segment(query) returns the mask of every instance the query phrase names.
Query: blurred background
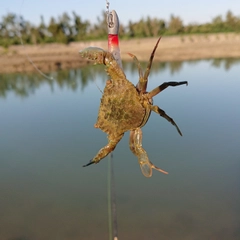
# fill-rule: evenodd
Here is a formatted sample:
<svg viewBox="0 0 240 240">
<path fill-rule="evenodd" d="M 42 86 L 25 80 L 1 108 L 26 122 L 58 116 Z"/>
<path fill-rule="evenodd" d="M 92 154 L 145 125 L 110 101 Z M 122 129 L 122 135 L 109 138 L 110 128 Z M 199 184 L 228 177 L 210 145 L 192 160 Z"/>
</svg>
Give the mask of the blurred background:
<svg viewBox="0 0 240 240">
<path fill-rule="evenodd" d="M 129 149 L 128 143 L 129 133 L 125 135 L 114 151 L 113 156 L 116 185 L 119 239 L 129 239 L 224 240 L 240 240 L 240 192 L 239 188 L 240 176 L 240 110 L 239 106 L 240 72 L 240 1 L 150 1 L 146 2 L 132 1 L 110 1 L 110 9 L 116 9 L 121 22 L 120 43 L 123 59 L 123 68 L 127 77 L 133 84 L 138 84 L 138 67 L 126 57 L 128 51 L 138 56 L 144 69 L 158 37 L 162 36 L 151 70 L 148 87 L 149 91 L 166 81 L 188 81 L 188 86 L 170 87 L 154 98 L 154 102 L 176 121 L 184 136 L 179 136 L 175 128 L 164 119 L 153 113 L 143 130 L 143 145 L 155 165 L 169 172 L 168 176 L 155 171 L 149 180 L 142 175 L 136 158 Z M 105 1 L 35 1 L 9 0 L 1 3 L 0 14 L 0 198 L 0 240 L 43 240 L 47 239 L 70 240 L 92 240 L 109 238 L 107 197 L 108 193 L 108 157 L 96 165 L 82 168 L 107 142 L 106 134 L 93 127 L 96 121 L 101 97 L 107 78 L 104 66 L 94 66 L 83 61 L 78 54 L 79 50 L 91 45 L 107 49 L 107 38 L 105 16 Z M 31 64 L 32 60 L 48 77 L 39 74 Z M 25 46 L 21 45 L 20 32 Z"/>
</svg>

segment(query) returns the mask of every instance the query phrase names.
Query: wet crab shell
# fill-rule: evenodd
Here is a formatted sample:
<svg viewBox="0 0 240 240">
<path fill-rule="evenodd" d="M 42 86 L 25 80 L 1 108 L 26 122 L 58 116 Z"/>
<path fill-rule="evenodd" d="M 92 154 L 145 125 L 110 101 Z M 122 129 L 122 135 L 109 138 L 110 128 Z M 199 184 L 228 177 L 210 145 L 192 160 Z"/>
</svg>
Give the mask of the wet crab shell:
<svg viewBox="0 0 240 240">
<path fill-rule="evenodd" d="M 94 126 L 109 134 L 118 135 L 123 133 L 129 130 L 137 128 L 142 125 L 143 120 L 146 114 L 146 110 L 143 106 L 140 96 L 137 90 L 133 84 L 126 79 L 114 81 L 113 79 L 107 81 L 101 101 L 98 116 L 97 122 Z"/>
</svg>

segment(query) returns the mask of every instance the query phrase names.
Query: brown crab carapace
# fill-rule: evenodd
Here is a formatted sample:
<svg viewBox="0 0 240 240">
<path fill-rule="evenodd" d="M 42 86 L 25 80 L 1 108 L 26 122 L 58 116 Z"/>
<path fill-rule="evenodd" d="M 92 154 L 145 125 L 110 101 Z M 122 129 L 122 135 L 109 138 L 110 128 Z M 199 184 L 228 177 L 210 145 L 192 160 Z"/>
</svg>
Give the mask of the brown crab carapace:
<svg viewBox="0 0 240 240">
<path fill-rule="evenodd" d="M 129 143 L 131 151 L 137 156 L 143 175 L 147 177 L 152 177 L 152 169 L 155 169 L 166 174 L 167 172 L 155 166 L 149 159 L 146 152 L 142 146 L 142 133 L 141 129 L 147 122 L 151 112 L 152 111 L 158 114 L 175 126 L 179 134 L 183 135 L 174 120 L 170 117 L 161 109 L 157 106 L 153 104 L 153 97 L 165 89 L 170 86 L 177 86 L 185 84 L 187 85 L 187 81 L 179 82 L 166 82 L 147 93 L 147 85 L 154 55 L 160 40 L 159 38 L 151 54 L 147 68 L 144 75 L 137 57 L 132 54 L 129 54 L 137 64 L 139 75 L 139 81 L 136 87 L 126 78 L 125 74 L 114 58 L 112 53 L 96 47 L 89 47 L 81 51 L 80 52 L 81 56 L 90 60 L 92 60 L 97 64 L 104 64 L 106 67 L 106 71 L 109 76 L 105 86 L 100 105 L 97 121 L 95 127 L 100 129 L 108 135 L 108 144 L 99 150 L 96 156 L 87 164 L 83 167 L 96 163 L 97 163 L 115 149 L 116 146 L 123 136 L 125 132 L 130 131 L 130 138 Z"/>
</svg>

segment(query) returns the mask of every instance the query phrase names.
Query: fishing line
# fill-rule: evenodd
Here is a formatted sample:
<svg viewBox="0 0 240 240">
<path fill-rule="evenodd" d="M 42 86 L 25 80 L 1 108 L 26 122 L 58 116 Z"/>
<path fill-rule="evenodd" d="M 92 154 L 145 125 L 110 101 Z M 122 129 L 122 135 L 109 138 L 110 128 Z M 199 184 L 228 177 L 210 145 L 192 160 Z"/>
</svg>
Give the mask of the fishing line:
<svg viewBox="0 0 240 240">
<path fill-rule="evenodd" d="M 106 14 L 107 18 L 106 16 L 107 26 L 109 23 L 109 14 L 110 16 L 109 12 L 109 8 L 110 2 L 109 4 L 108 0 L 106 0 Z M 96 78 L 94 76 L 94 83 L 100 92 L 103 94 L 103 92 L 97 84 L 96 82 Z"/>
<path fill-rule="evenodd" d="M 48 76 L 41 71 L 36 65 L 30 57 L 26 51 L 25 46 L 23 42 L 22 36 L 20 28 L 20 23 L 18 23 L 18 26 L 16 32 L 17 30 L 17 34 L 20 40 L 20 42 L 25 51 L 24 52 L 25 55 L 28 60 L 37 72 L 41 75 L 47 79 L 53 81 L 51 80 L 55 80 L 52 76 Z M 24 0 L 23 0 L 21 5 L 20 8 L 20 14 L 19 14 L 21 17 L 21 12 L 24 2 Z"/>
<path fill-rule="evenodd" d="M 114 240 L 118 240 L 118 231 L 117 214 L 117 210 L 115 184 L 114 170 L 113 159 L 113 155 L 111 152 L 109 156 L 108 173 L 108 202 L 111 204 L 108 204 L 109 226 L 109 239 L 112 240 L 112 235 L 114 238 Z"/>
<path fill-rule="evenodd" d="M 117 213 L 116 194 L 115 182 L 114 173 L 113 158 L 113 154 L 111 153 L 109 157 L 108 164 L 108 206 L 109 226 L 109 239 L 112 240 L 112 236 L 114 240 L 118 240 L 118 230 Z M 106 19 L 108 28 L 109 28 L 110 20 L 111 15 L 109 11 L 109 7 L 110 3 L 106 0 Z M 110 51 L 110 49 L 107 50 Z"/>
<path fill-rule="evenodd" d="M 108 185 L 107 189 L 108 189 L 107 193 L 108 197 L 108 220 L 109 236 L 109 240 L 112 240 L 112 221 L 113 223 L 112 218 L 112 209 L 111 198 L 112 200 L 111 195 L 112 191 L 111 184 L 111 176 L 112 178 L 111 172 L 112 162 L 111 164 L 112 158 L 112 154 L 109 155 L 108 164 L 108 182 L 107 180 Z"/>
<path fill-rule="evenodd" d="M 100 92 L 103 94 L 103 92 L 97 84 L 96 82 L 96 78 L 94 76 L 94 83 Z"/>
<path fill-rule="evenodd" d="M 109 4 L 108 0 L 106 0 L 106 13 L 108 18 L 109 14 L 109 8 L 110 2 Z"/>
<path fill-rule="evenodd" d="M 96 75 L 92 73 L 90 73 L 90 76 L 92 76 L 93 81 L 98 90 L 103 94 L 103 92 L 99 86 L 98 85 L 96 81 Z"/>
</svg>

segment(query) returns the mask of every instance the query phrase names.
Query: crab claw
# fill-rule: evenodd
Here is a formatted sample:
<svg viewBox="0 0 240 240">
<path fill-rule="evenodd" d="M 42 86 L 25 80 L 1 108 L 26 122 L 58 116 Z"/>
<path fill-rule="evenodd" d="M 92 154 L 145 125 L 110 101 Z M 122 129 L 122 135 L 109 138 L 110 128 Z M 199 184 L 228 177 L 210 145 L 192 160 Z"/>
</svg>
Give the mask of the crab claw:
<svg viewBox="0 0 240 240">
<path fill-rule="evenodd" d="M 89 47 L 84 49 L 78 52 L 80 53 L 78 54 L 82 55 L 80 56 L 89 60 L 93 60 L 96 64 L 103 64 L 104 62 L 104 58 L 105 60 L 106 53 L 103 49 L 96 47 Z"/>
<path fill-rule="evenodd" d="M 95 163 L 92 159 L 89 161 L 90 162 L 82 166 L 85 167 L 86 167 L 90 165 Z"/>
<path fill-rule="evenodd" d="M 152 163 L 148 158 L 146 153 L 144 153 L 140 155 L 138 159 L 140 166 L 142 172 L 145 177 L 151 177 L 152 175 L 152 169 L 154 169 L 165 174 L 167 174 L 169 173 L 159 168 Z"/>
</svg>

